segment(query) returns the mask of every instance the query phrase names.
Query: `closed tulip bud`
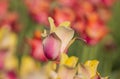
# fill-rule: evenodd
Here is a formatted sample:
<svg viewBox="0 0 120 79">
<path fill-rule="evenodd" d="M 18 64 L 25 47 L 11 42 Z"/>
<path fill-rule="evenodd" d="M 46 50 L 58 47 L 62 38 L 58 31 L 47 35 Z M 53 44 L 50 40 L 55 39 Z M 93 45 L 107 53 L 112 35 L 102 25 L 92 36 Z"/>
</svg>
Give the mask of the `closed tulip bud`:
<svg viewBox="0 0 120 79">
<path fill-rule="evenodd" d="M 48 59 L 53 60 L 57 59 L 58 58 L 60 54 L 61 42 L 59 38 L 54 34 L 50 34 L 48 37 L 43 40 L 43 47 L 45 55 Z"/>
</svg>

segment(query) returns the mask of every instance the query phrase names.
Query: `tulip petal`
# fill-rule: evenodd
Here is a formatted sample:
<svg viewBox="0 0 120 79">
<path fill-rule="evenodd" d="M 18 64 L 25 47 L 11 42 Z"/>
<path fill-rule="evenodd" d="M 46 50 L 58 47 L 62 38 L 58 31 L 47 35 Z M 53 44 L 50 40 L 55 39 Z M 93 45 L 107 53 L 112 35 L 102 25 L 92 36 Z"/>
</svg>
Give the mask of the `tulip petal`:
<svg viewBox="0 0 120 79">
<path fill-rule="evenodd" d="M 60 65 L 64 65 L 68 58 L 68 57 L 69 56 L 64 53 L 61 54 Z"/>
<path fill-rule="evenodd" d="M 80 64 L 78 66 L 78 75 L 76 76 L 77 78 L 75 79 L 90 79 L 90 75 L 88 71 L 84 65 Z"/>
<path fill-rule="evenodd" d="M 60 39 L 62 43 L 61 49 L 61 53 L 63 53 L 69 43 L 72 39 L 74 35 L 74 30 L 71 29 L 71 28 L 63 26 L 56 28 L 55 33 Z M 66 53 L 66 52 L 65 51 L 65 53 Z"/>
<path fill-rule="evenodd" d="M 55 32 L 53 31 L 57 28 L 56 27 L 54 23 L 54 20 L 50 17 L 48 18 L 50 25 L 50 33 Z"/>
<path fill-rule="evenodd" d="M 43 40 L 43 46 L 44 52 L 47 58 L 53 60 L 57 59 L 59 57 L 60 53 L 61 44 L 61 40 L 59 39 L 55 33 L 53 33 L 51 34 Z"/>
<path fill-rule="evenodd" d="M 96 75 L 97 69 L 99 62 L 97 60 L 93 60 L 91 61 L 87 61 L 85 64 L 86 69 L 87 68 L 90 74 L 90 77 L 92 77 Z"/>
<path fill-rule="evenodd" d="M 73 79 L 76 73 L 76 69 L 74 68 L 69 68 L 65 66 L 61 66 L 58 71 L 58 78 L 56 79 Z"/>
<path fill-rule="evenodd" d="M 62 22 L 58 27 L 62 26 L 69 27 L 70 27 L 70 22 L 68 21 L 64 21 L 66 22 Z"/>
</svg>

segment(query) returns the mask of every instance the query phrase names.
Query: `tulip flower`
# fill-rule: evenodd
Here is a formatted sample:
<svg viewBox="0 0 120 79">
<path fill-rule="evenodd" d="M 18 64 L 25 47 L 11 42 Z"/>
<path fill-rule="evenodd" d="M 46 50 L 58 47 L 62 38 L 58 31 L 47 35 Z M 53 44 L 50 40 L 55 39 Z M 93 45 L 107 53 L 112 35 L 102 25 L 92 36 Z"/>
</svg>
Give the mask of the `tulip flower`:
<svg viewBox="0 0 120 79">
<path fill-rule="evenodd" d="M 69 27 L 70 23 L 68 22 L 64 22 L 58 25 L 60 26 L 56 27 L 52 18 L 49 18 L 50 26 L 50 32 L 42 41 L 42 37 L 40 36 L 43 36 L 39 33 L 36 33 L 37 35 L 36 34 L 32 40 L 29 40 L 29 44 L 30 44 L 32 48 L 32 52 L 31 54 L 34 58 L 42 61 L 46 61 L 48 59 L 52 60 L 56 60 L 60 58 L 58 57 L 62 54 L 60 53 L 67 53 L 67 50 L 70 45 L 74 35 L 74 31 Z"/>
<path fill-rule="evenodd" d="M 98 72 L 97 71 L 98 63 L 100 63 L 96 60 L 90 60 L 86 62 L 85 63 L 84 65 L 80 64 L 78 66 L 78 73 L 76 77 L 75 75 L 75 79 L 102 79 Z M 104 78 L 103 79 L 108 79 L 107 77 L 106 77 Z"/>
<path fill-rule="evenodd" d="M 44 39 L 43 44 L 45 56 L 49 59 L 54 60 L 57 58 L 58 58 L 58 57 L 60 54 L 61 43 L 60 39 L 56 36 L 54 35 L 56 34 L 52 34 L 50 35 L 46 38 Z"/>
<path fill-rule="evenodd" d="M 50 34 L 49 33 L 48 37 L 46 37 L 43 41 L 43 46 L 44 52 L 47 58 L 48 56 L 48 59 L 52 59 L 53 60 L 59 57 L 60 54 L 65 52 L 66 53 L 68 47 L 70 42 L 72 39 L 74 35 L 74 31 L 69 27 L 67 27 L 71 24 L 68 22 L 61 23 L 58 27 L 56 27 L 52 18 L 49 18 L 50 26 L 51 27 Z"/>
<path fill-rule="evenodd" d="M 78 58 L 74 56 L 68 57 L 67 54 L 63 53 L 61 54 L 60 63 L 58 67 L 58 71 L 56 72 L 57 76 L 58 77 L 54 79 L 73 79 L 76 73 L 76 65 L 78 61 Z"/>
</svg>

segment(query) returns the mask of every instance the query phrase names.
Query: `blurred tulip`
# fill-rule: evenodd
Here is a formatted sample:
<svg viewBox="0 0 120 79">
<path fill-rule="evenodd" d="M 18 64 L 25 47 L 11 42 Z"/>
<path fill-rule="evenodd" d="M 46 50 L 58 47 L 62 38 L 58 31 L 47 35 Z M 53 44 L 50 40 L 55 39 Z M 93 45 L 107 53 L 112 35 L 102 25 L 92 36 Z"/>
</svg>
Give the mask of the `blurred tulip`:
<svg viewBox="0 0 120 79">
<path fill-rule="evenodd" d="M 91 24 L 86 27 L 86 34 L 89 36 L 85 37 L 85 38 L 88 44 L 93 45 L 94 45 L 100 41 L 104 36 L 105 38 L 105 36 L 108 32 L 108 30 L 104 24 L 94 23 L 95 24 Z"/>
<path fill-rule="evenodd" d="M 32 16 L 32 17 L 36 22 L 41 23 L 48 25 L 48 23 L 47 19 L 49 15 L 49 13 L 48 13 L 50 9 L 50 1 L 48 0 L 35 0 L 31 1 L 33 0 L 29 1 L 30 0 L 25 0 L 25 4 L 26 4 L 31 16 Z"/>
<path fill-rule="evenodd" d="M 17 77 L 17 73 L 13 71 L 8 71 L 6 74 L 6 78 L 4 79 L 19 79 Z"/>
<path fill-rule="evenodd" d="M 47 61 L 47 59 L 45 55 L 44 54 L 43 45 L 42 44 L 42 40 L 38 39 L 31 39 L 33 40 L 29 40 L 29 43 L 31 46 L 32 47 L 31 56 L 36 59 L 42 61 Z"/>
<path fill-rule="evenodd" d="M 75 22 L 72 27 L 75 31 L 80 33 L 84 33 L 84 32 L 86 28 L 85 23 L 81 20 L 79 20 Z"/>
<path fill-rule="evenodd" d="M 17 73 L 14 71 L 4 71 L 1 75 L 0 73 L 0 78 L 3 79 L 18 79 Z"/>
<path fill-rule="evenodd" d="M 17 45 L 17 35 L 14 32 L 12 32 L 8 28 L 2 27 L 1 29 L 3 28 L 3 30 L 2 29 L 0 34 L 2 36 L 0 41 L 0 49 L 7 49 L 8 50 L 7 52 L 8 52 L 8 54 L 11 54 L 15 52 L 16 46 Z M 4 28 L 5 28 L 5 29 Z M 2 32 L 3 31 L 3 32 Z M 8 49 L 9 49 L 9 50 Z"/>
<path fill-rule="evenodd" d="M 16 68 L 16 61 L 18 60 L 12 59 L 10 58 L 9 60 L 9 64 L 7 59 L 9 58 L 8 57 L 11 57 L 15 52 L 17 43 L 17 38 L 16 34 L 10 31 L 10 29 L 9 29 L 5 26 L 3 27 L 1 27 L 0 30 L 0 68 L 1 70 L 8 69 L 6 70 L 11 70 L 15 68 Z"/>
<path fill-rule="evenodd" d="M 101 20 L 105 22 L 107 22 L 112 16 L 110 10 L 102 8 L 98 10 L 99 15 Z M 103 18 L 103 16 L 104 16 L 104 17 Z"/>
<path fill-rule="evenodd" d="M 33 59 L 31 57 L 27 56 L 23 56 L 21 62 L 20 71 L 20 75 L 21 77 L 25 77 L 27 75 L 31 74 L 31 73 L 39 71 L 39 65 L 37 65 Z"/>
<path fill-rule="evenodd" d="M 74 11 L 70 8 L 64 7 L 61 8 L 60 6 L 60 8 L 58 7 L 54 9 L 53 18 L 54 16 L 55 24 L 57 25 L 61 23 L 66 21 L 73 22 L 75 21 L 75 15 Z"/>
</svg>

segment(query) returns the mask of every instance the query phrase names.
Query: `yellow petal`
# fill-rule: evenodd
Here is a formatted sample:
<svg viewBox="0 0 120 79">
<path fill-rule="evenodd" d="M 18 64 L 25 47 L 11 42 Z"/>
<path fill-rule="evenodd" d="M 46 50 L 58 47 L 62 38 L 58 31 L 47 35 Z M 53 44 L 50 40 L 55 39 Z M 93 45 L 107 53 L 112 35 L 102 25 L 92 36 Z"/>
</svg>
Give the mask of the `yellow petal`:
<svg viewBox="0 0 120 79">
<path fill-rule="evenodd" d="M 56 27 L 54 23 L 54 20 L 50 17 L 48 18 L 50 25 L 50 33 L 54 32 L 54 31 Z"/>
<path fill-rule="evenodd" d="M 66 27 L 70 27 L 70 22 L 68 21 L 64 21 L 66 22 L 62 22 L 59 26 L 59 27 L 62 26 Z"/>
<path fill-rule="evenodd" d="M 97 66 L 98 68 L 99 61 L 95 60 L 90 60 L 92 61 L 87 61 L 85 64 L 85 66 L 88 70 L 90 74 L 90 76 L 91 78 L 96 75 L 97 71 Z"/>
<path fill-rule="evenodd" d="M 67 54 L 63 53 L 61 55 L 60 65 L 64 65 L 68 58 Z"/>
<path fill-rule="evenodd" d="M 74 56 L 71 56 L 70 59 L 69 57 L 65 63 L 66 66 L 74 68 L 76 65 L 78 61 L 78 58 Z"/>
</svg>

